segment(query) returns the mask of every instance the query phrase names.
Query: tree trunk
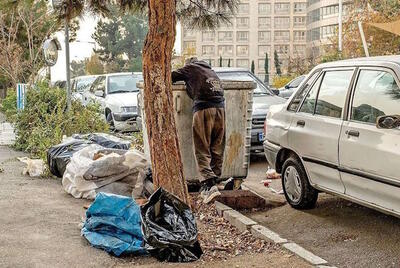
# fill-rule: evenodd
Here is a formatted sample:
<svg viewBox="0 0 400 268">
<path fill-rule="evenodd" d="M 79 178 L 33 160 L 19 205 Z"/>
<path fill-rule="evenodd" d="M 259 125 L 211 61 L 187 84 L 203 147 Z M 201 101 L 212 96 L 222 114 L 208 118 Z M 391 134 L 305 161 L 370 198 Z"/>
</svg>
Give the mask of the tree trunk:
<svg viewBox="0 0 400 268">
<path fill-rule="evenodd" d="M 153 181 L 156 187 L 160 186 L 181 199 L 185 203 L 190 205 L 187 187 L 183 174 L 183 168 L 173 110 L 172 84 L 171 79 L 171 60 L 174 43 L 175 42 L 176 10 L 175 0 L 148 0 L 148 8 L 149 30 L 145 41 L 143 55 L 144 91 L 144 105 L 146 116 L 146 121 L 150 151 L 152 161 Z"/>
</svg>

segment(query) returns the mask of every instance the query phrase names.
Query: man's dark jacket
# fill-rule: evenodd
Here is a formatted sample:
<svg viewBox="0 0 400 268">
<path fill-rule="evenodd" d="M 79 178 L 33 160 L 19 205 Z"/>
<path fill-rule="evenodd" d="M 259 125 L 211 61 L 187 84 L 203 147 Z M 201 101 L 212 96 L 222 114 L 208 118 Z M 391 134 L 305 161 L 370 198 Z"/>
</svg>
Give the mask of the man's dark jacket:
<svg viewBox="0 0 400 268">
<path fill-rule="evenodd" d="M 194 102 L 193 108 L 193 112 L 209 108 L 224 108 L 224 93 L 222 87 L 221 82 L 217 75 L 212 69 L 209 64 L 203 61 L 196 61 L 189 64 L 187 64 L 182 68 L 172 72 L 172 82 L 185 81 L 186 85 L 186 90 L 189 96 Z"/>
</svg>

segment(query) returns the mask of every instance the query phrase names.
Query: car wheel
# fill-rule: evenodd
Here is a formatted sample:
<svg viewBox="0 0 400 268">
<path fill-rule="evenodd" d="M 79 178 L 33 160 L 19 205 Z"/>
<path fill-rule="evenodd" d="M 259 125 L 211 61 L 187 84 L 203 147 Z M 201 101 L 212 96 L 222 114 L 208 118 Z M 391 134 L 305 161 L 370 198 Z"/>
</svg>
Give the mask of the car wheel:
<svg viewBox="0 0 400 268">
<path fill-rule="evenodd" d="M 108 112 L 106 118 L 106 120 L 110 127 L 110 130 L 114 130 L 115 129 L 114 122 L 112 115 L 112 113 L 110 112 Z"/>
<path fill-rule="evenodd" d="M 289 157 L 285 162 L 282 169 L 282 185 L 285 196 L 287 201 L 293 208 L 300 209 L 309 209 L 315 207 L 316 202 L 318 197 L 318 191 L 310 185 L 306 172 L 302 164 L 298 158 L 293 157 Z"/>
</svg>

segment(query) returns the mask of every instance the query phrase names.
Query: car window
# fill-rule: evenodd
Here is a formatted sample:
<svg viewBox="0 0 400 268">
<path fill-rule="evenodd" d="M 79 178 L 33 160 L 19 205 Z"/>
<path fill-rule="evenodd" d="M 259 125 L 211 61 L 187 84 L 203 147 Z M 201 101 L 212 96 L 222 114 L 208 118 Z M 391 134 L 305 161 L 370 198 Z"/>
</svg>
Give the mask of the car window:
<svg viewBox="0 0 400 268">
<path fill-rule="evenodd" d="M 289 111 L 293 111 L 293 112 L 297 111 L 298 108 L 301 102 L 308 91 L 308 90 L 310 86 L 316 78 L 318 76 L 319 72 L 315 72 L 307 82 L 302 88 L 302 89 L 298 91 L 290 104 L 289 103 L 288 109 Z"/>
<path fill-rule="evenodd" d="M 319 90 L 317 102 L 315 112 L 315 114 L 320 115 L 337 118 L 341 117 L 343 108 L 345 104 L 345 101 L 354 71 L 352 70 L 345 70 L 341 71 L 330 71 L 326 72 L 323 79 Z"/>
<path fill-rule="evenodd" d="M 289 85 L 291 89 L 292 88 L 295 88 L 299 86 L 304 79 L 306 77 L 302 76 L 299 76 L 301 77 L 298 77 L 291 81 Z"/>
<path fill-rule="evenodd" d="M 96 79 L 95 80 L 90 88 L 90 92 L 93 93 L 96 91 L 100 90 L 101 91 L 105 92 L 105 76 L 101 76 Z"/>
<path fill-rule="evenodd" d="M 108 94 L 118 93 L 129 92 L 136 92 L 140 90 L 136 87 L 137 82 L 141 81 L 142 79 L 140 76 L 132 74 L 128 74 L 124 75 L 117 75 L 109 76 L 108 81 Z"/>
<path fill-rule="evenodd" d="M 74 87 L 73 91 L 78 92 L 83 92 L 89 90 L 90 87 L 94 81 L 95 81 L 96 77 L 89 77 L 85 78 L 76 78 L 75 80 Z"/>
<path fill-rule="evenodd" d="M 222 80 L 244 81 L 251 81 L 256 82 L 257 86 L 253 93 L 256 94 L 264 94 L 273 95 L 273 93 L 268 90 L 265 85 L 253 77 L 250 73 L 246 72 L 217 72 L 218 77 Z"/>
<path fill-rule="evenodd" d="M 351 112 L 351 120 L 356 121 L 375 124 L 377 117 L 385 115 L 400 115 L 400 90 L 398 85 L 392 74 L 388 72 L 376 70 L 361 70 L 357 82 L 354 94 Z"/>
</svg>

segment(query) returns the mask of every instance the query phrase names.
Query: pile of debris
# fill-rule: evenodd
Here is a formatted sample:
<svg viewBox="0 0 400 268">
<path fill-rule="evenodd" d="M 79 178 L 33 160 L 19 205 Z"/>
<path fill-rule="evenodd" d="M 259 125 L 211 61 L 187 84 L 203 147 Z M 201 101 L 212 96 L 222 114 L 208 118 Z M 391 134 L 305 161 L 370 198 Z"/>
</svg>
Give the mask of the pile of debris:
<svg viewBox="0 0 400 268">
<path fill-rule="evenodd" d="M 257 238 L 247 231 L 241 232 L 224 219 L 218 215 L 214 204 L 210 205 L 204 204 L 198 195 L 192 197 L 194 201 L 194 209 L 197 221 L 197 225 L 199 234 L 198 237 L 204 253 L 201 259 L 202 262 L 206 262 L 214 260 L 225 260 L 247 253 L 256 253 L 271 252 L 277 249 L 276 245 Z"/>
</svg>

